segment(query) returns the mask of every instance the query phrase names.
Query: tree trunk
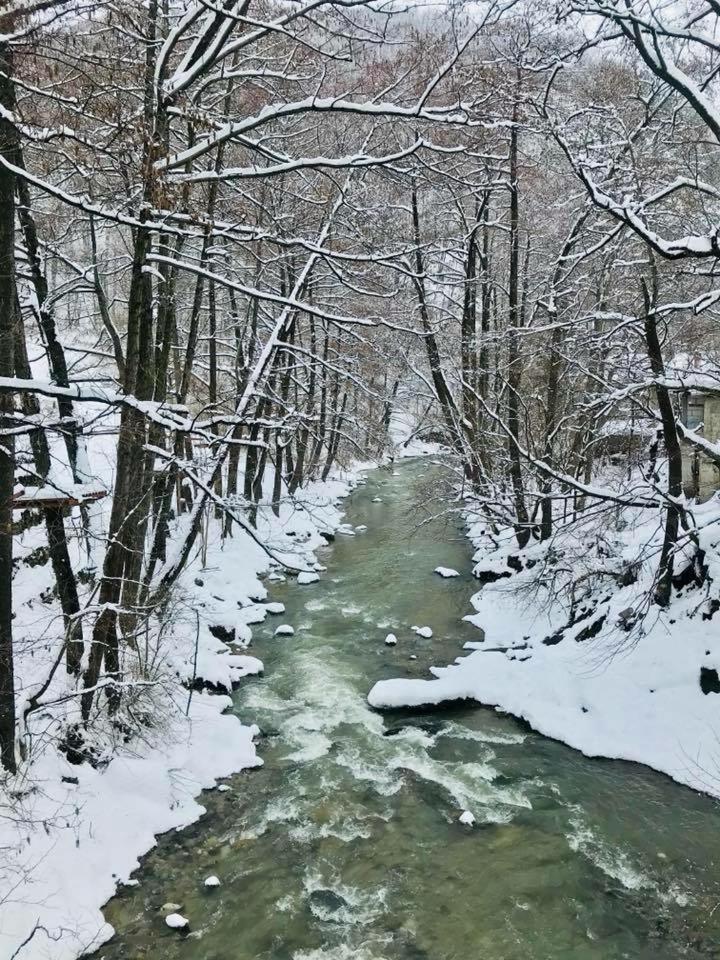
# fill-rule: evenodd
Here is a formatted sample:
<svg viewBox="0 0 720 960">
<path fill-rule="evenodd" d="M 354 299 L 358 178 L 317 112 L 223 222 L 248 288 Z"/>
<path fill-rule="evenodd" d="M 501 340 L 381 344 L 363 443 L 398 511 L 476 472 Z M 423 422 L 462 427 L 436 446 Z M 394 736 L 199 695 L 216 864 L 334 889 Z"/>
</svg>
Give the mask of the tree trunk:
<svg viewBox="0 0 720 960">
<path fill-rule="evenodd" d="M 14 773 L 16 769 L 15 747 L 16 717 L 14 678 L 12 615 L 12 589 L 14 457 L 14 442 L 10 434 L 6 434 L 0 445 L 0 762 L 7 771 Z M 14 254 L 15 236 L 15 211 L 14 206 L 15 176 L 0 163 L 0 376 L 12 377 L 14 372 L 15 264 Z M 8 112 L 11 104 L 10 89 L 12 85 L 12 52 L 8 44 L 0 43 L 0 105 Z M 0 111 L 0 157 L 10 160 L 13 154 L 14 128 Z M 13 395 L 3 391 L 0 395 L 0 427 L 9 427 L 12 421 Z M 0 17 L 0 32 L 8 25 L 7 18 Z"/>
<path fill-rule="evenodd" d="M 525 503 L 519 441 L 520 435 L 519 414 L 522 373 L 518 328 L 521 321 L 519 306 L 519 203 L 518 176 L 518 106 L 516 93 L 510 135 L 510 223 L 508 339 L 508 380 L 507 423 L 509 435 L 508 452 L 510 463 L 510 472 L 516 515 L 516 538 L 521 549 L 526 546 L 530 538 L 529 520 Z"/>
<path fill-rule="evenodd" d="M 674 563 L 674 550 L 679 530 L 680 512 L 678 502 L 682 494 L 682 454 L 677 432 L 675 416 L 669 390 L 657 382 L 655 388 L 662 425 L 664 443 L 668 458 L 668 495 L 663 543 L 658 567 L 657 582 L 654 596 L 655 602 L 661 606 L 667 606 L 670 601 Z M 658 380 L 666 376 L 661 347 L 657 331 L 657 319 L 654 310 L 655 301 L 654 290 L 652 296 L 643 279 L 643 292 L 645 312 L 644 327 L 646 346 L 653 376 Z"/>
<path fill-rule="evenodd" d="M 76 581 L 69 554 L 62 507 L 47 507 L 43 510 L 50 557 L 64 619 L 66 641 L 66 665 L 68 673 L 75 674 L 79 672 L 83 651 L 82 629 L 79 617 L 80 607 Z M 32 380 L 32 372 L 28 358 L 23 319 L 16 299 L 16 315 L 14 349 L 14 364 L 16 376 L 23 379 Z M 30 441 L 37 475 L 41 484 L 47 481 L 51 470 L 51 457 L 46 435 L 43 429 L 39 428 L 31 434 Z M 23 411 L 27 416 L 39 419 L 40 405 L 35 394 L 25 392 L 22 396 Z"/>
</svg>

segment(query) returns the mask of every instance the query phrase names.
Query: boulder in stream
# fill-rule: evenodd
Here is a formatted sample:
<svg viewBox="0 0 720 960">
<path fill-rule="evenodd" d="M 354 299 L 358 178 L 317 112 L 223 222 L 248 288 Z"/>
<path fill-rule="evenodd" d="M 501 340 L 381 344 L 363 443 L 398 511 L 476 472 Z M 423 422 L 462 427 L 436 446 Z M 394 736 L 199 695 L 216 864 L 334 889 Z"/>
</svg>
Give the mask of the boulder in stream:
<svg viewBox="0 0 720 960">
<path fill-rule="evenodd" d="M 344 908 L 348 908 L 348 903 L 341 895 L 330 889 L 318 889 L 312 891 L 309 896 L 311 908 L 316 915 L 322 917 L 323 914 L 332 914 Z"/>
<path fill-rule="evenodd" d="M 188 919 L 178 913 L 170 913 L 165 918 L 165 923 L 169 928 L 180 931 L 185 931 L 189 930 L 189 923 Z"/>
<path fill-rule="evenodd" d="M 319 576 L 317 572 L 309 571 L 303 571 L 298 574 L 297 581 L 298 585 L 308 585 L 319 581 Z"/>
<path fill-rule="evenodd" d="M 281 624 L 275 629 L 274 634 L 276 636 L 290 636 L 294 635 L 295 631 L 291 625 L 287 624 Z"/>
<path fill-rule="evenodd" d="M 397 636 L 393 633 L 389 633 L 384 640 L 385 644 L 389 646 L 393 646 L 397 644 Z"/>
</svg>

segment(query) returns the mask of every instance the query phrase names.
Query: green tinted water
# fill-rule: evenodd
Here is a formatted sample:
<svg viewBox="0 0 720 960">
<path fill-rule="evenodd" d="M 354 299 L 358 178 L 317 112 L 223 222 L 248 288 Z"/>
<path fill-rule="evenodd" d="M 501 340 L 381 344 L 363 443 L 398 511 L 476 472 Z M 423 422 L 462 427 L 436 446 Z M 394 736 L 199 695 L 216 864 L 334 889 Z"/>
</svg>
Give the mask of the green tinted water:
<svg viewBox="0 0 720 960">
<path fill-rule="evenodd" d="M 480 707 L 384 717 L 367 709 L 365 695 L 377 678 L 426 674 L 428 664 L 450 662 L 477 632 L 460 620 L 477 585 L 469 575 L 445 581 L 432 573 L 437 564 L 469 571 L 470 550 L 459 529 L 439 519 L 417 527 L 428 498 L 428 477 L 439 473 L 425 461 L 373 472 L 348 503 L 348 520 L 369 528 L 353 538 L 341 538 L 320 557 L 328 568 L 320 583 L 304 587 L 291 582 L 273 586 L 272 598 L 286 604 L 286 613 L 254 629 L 254 651 L 265 661 L 266 677 L 246 683 L 236 695 L 236 709 L 245 722 L 258 722 L 266 735 L 259 748 L 266 766 L 232 779 L 232 791 L 206 793 L 207 817 L 185 832 L 164 837 L 138 873 L 139 887 L 127 888 L 107 906 L 106 916 L 119 932 L 99 953 L 110 960 L 161 956 L 170 960 L 621 960 L 720 957 L 720 836 L 717 804 L 636 765 L 591 760 L 527 731 L 511 719 Z M 185 940 L 165 927 L 162 903 L 179 902 L 193 929 Z M 410 631 L 410 625 L 431 625 L 435 637 L 424 641 Z M 279 621 L 295 625 L 295 637 L 272 636 Z M 462 810 L 470 809 L 478 821 L 472 829 L 457 823 Z M 203 879 L 217 873 L 222 887 L 206 892 Z M 382 642 L 390 629 L 399 636 L 396 648 Z"/>
</svg>

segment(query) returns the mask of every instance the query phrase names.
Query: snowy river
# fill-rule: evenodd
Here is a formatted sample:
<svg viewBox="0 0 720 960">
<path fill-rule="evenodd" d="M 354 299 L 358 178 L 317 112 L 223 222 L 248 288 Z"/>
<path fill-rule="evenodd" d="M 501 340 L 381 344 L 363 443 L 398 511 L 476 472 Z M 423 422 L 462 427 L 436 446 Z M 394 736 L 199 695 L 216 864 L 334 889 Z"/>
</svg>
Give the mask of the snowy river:
<svg viewBox="0 0 720 960">
<path fill-rule="evenodd" d="M 258 722 L 265 735 L 259 746 L 265 766 L 229 781 L 230 790 L 205 794 L 206 816 L 188 830 L 163 837 L 137 874 L 140 885 L 123 889 L 104 911 L 118 935 L 98 952 L 108 960 L 431 960 L 665 960 L 720 956 L 720 809 L 716 803 L 640 766 L 588 759 L 486 708 L 467 706 L 428 713 L 380 715 L 369 710 L 364 699 L 375 680 L 395 676 L 426 676 L 429 664 L 451 662 L 477 631 L 461 620 L 478 585 L 469 574 L 471 549 L 458 526 L 440 519 L 418 526 L 428 501 L 427 462 L 415 462 L 373 472 L 347 503 L 349 521 L 368 530 L 338 540 L 319 557 L 328 569 L 319 583 L 304 587 L 291 582 L 271 586 L 271 599 L 285 603 L 286 613 L 255 628 L 253 650 L 265 663 L 266 677 L 248 681 L 235 695 L 236 710 L 246 723 Z M 179 903 L 193 930 L 184 940 L 164 925 L 163 903 Z M 432 572 L 439 564 L 465 572 L 446 581 Z M 272 636 L 280 620 L 296 627 L 293 637 Z M 410 626 L 431 625 L 433 638 L 417 638 Z M 457 822 L 464 809 L 475 815 L 474 827 Z M 202 881 L 214 873 L 222 885 L 207 891 Z M 399 638 L 394 648 L 383 643 L 390 630 Z"/>
</svg>

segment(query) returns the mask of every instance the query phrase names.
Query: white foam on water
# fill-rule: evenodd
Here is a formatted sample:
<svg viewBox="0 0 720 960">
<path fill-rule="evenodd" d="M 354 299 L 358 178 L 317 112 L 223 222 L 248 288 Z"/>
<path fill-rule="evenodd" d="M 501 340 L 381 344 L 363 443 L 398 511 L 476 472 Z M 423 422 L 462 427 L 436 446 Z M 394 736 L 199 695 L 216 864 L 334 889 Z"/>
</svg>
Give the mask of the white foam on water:
<svg viewBox="0 0 720 960">
<path fill-rule="evenodd" d="M 303 879 L 303 886 L 308 899 L 314 893 L 325 891 L 342 898 L 344 904 L 337 907 L 326 906 L 310 899 L 310 910 L 316 918 L 324 922 L 352 926 L 369 924 L 386 911 L 387 890 L 383 887 L 375 889 L 362 889 L 344 883 L 334 870 L 328 880 L 318 871 L 307 870 Z"/>
<path fill-rule="evenodd" d="M 451 720 L 439 731 L 439 735 L 457 739 L 469 740 L 481 743 L 504 745 L 518 745 L 524 743 L 527 738 L 526 734 L 494 731 L 473 730 Z"/>
<path fill-rule="evenodd" d="M 261 817 L 255 825 L 249 825 L 240 831 L 240 839 L 256 839 L 263 835 L 271 824 L 282 823 L 291 823 L 300 819 L 302 811 L 298 801 L 289 799 L 285 797 L 278 797 L 267 804 Z"/>
<path fill-rule="evenodd" d="M 370 839 L 372 832 L 371 826 L 366 822 L 361 822 L 349 820 L 344 823 L 327 823 L 319 824 L 311 822 L 307 822 L 291 827 L 288 834 L 292 840 L 302 843 L 308 843 L 314 840 L 333 838 L 348 843 L 353 841 Z"/>
<path fill-rule="evenodd" d="M 298 730 L 292 734 L 292 740 L 299 745 L 297 749 L 285 755 L 282 759 L 298 762 L 310 762 L 328 754 L 333 742 L 320 732 L 312 730 Z"/>
<path fill-rule="evenodd" d="M 387 957 L 373 951 L 371 947 L 364 946 L 356 947 L 345 944 L 302 951 L 293 953 L 292 960 L 387 960 Z"/>
<path fill-rule="evenodd" d="M 423 749 L 428 749 L 434 746 L 438 737 L 438 733 L 432 734 L 420 727 L 409 724 L 391 736 L 384 739 L 394 741 L 394 747 L 399 743 L 410 745 L 415 745 Z"/>
<path fill-rule="evenodd" d="M 625 888 L 632 891 L 652 891 L 662 903 L 673 903 L 681 907 L 687 907 L 692 901 L 692 897 L 674 881 L 667 887 L 661 886 L 650 873 L 631 861 L 625 850 L 614 848 L 598 837 L 590 827 L 578 817 L 571 821 L 573 831 L 566 837 L 571 850 L 584 856 L 610 878 L 616 880 Z"/>
<path fill-rule="evenodd" d="M 340 610 L 341 614 L 346 617 L 355 616 L 358 614 L 362 613 L 362 608 L 355 604 L 349 604 L 341 607 Z"/>
<path fill-rule="evenodd" d="M 476 762 L 464 763 L 439 761 L 427 755 L 405 754 L 393 758 L 390 763 L 397 769 L 408 770 L 425 781 L 435 783 L 446 791 L 459 807 L 463 809 L 470 807 L 476 812 L 477 819 L 485 822 L 500 823 L 509 822 L 513 816 L 512 808 L 531 808 L 531 803 L 522 790 L 495 786 L 492 781 L 499 774 L 490 764 Z"/>
<path fill-rule="evenodd" d="M 613 850 L 603 843 L 589 827 L 576 820 L 572 822 L 573 832 L 567 835 L 567 840 L 570 847 L 574 852 L 582 854 L 610 878 L 617 880 L 628 890 L 655 889 L 655 884 L 652 878 L 631 864 L 626 853 L 620 850 Z"/>
<path fill-rule="evenodd" d="M 345 747 L 335 758 L 337 764 L 347 769 L 356 780 L 370 782 L 378 794 L 385 796 L 391 796 L 399 792 L 405 782 L 401 774 L 399 777 L 397 771 L 387 765 L 386 761 L 382 759 L 376 762 L 372 761 L 365 752 L 361 753 L 357 747 Z"/>
<path fill-rule="evenodd" d="M 304 606 L 307 611 L 314 612 L 323 610 L 327 609 L 328 605 L 325 601 L 318 599 L 313 598 L 307 601 Z"/>
</svg>

